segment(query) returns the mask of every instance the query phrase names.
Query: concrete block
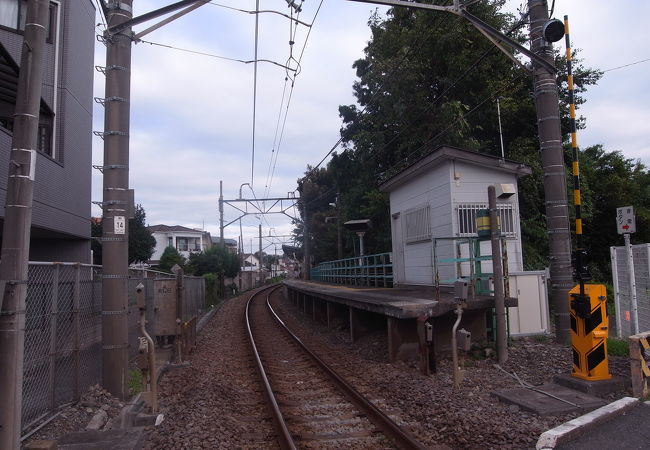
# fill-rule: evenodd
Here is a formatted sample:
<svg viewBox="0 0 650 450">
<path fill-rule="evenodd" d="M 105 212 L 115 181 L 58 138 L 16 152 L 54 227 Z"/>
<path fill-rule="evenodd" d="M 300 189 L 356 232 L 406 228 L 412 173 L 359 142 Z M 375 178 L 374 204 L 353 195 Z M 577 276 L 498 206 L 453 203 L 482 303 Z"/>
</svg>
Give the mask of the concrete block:
<svg viewBox="0 0 650 450">
<path fill-rule="evenodd" d="M 57 440 L 38 440 L 30 443 L 23 447 L 26 450 L 57 450 Z"/>
<path fill-rule="evenodd" d="M 58 449 L 63 450 L 137 450 L 141 449 L 144 442 L 144 436 L 143 429 L 131 429 L 129 430 L 113 430 L 104 432 L 94 431 L 88 431 L 72 433 L 62 437 L 58 442 Z"/>
<path fill-rule="evenodd" d="M 88 430 L 100 430 L 104 426 L 108 419 L 108 416 L 105 410 L 99 409 L 91 419 L 87 425 L 85 429 Z"/>
<path fill-rule="evenodd" d="M 516 405 L 525 410 L 532 412 L 541 416 L 546 416 L 563 414 L 579 410 L 590 410 L 605 405 L 605 402 L 600 398 L 593 396 L 558 385 L 549 383 L 539 386 L 534 386 L 534 389 L 521 388 L 505 389 L 493 392 L 493 394 L 499 398 L 503 402 Z"/>
<path fill-rule="evenodd" d="M 638 406 L 640 400 L 630 397 L 625 397 L 577 418 L 567 422 L 543 433 L 540 436 L 536 445 L 537 450 L 553 449 L 560 445 L 569 441 L 584 432 L 608 420 L 617 415 L 622 414 L 632 408 Z"/>
<path fill-rule="evenodd" d="M 560 385 L 592 395 L 601 397 L 611 393 L 624 390 L 630 383 L 630 379 L 625 377 L 615 376 L 608 380 L 590 381 L 574 377 L 569 374 L 558 374 L 553 376 L 553 381 Z"/>
</svg>

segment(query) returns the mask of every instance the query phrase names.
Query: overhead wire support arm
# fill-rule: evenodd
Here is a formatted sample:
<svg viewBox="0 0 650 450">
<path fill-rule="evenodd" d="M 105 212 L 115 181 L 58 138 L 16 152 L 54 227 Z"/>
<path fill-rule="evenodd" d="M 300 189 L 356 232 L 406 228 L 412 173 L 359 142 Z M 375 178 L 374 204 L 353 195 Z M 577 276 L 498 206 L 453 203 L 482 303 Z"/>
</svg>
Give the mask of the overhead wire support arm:
<svg viewBox="0 0 650 450">
<path fill-rule="evenodd" d="M 194 6 L 197 4 L 203 5 L 209 2 L 209 0 L 182 0 L 177 2 L 128 20 L 107 29 L 108 34 L 117 34 L 124 30 L 133 26 L 175 11 L 188 6 Z"/>
</svg>

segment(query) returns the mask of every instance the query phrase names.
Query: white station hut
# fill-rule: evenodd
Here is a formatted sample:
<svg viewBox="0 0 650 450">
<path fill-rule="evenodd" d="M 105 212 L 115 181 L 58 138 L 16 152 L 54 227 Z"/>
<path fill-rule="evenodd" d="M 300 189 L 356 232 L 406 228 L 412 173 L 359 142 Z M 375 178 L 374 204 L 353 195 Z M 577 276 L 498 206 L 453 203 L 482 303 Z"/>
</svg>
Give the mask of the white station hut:
<svg viewBox="0 0 650 450">
<path fill-rule="evenodd" d="M 390 193 L 393 273 L 395 287 L 422 286 L 451 284 L 466 273 L 469 264 L 464 258 L 469 251 L 468 246 L 459 245 L 460 238 L 477 236 L 476 223 L 477 212 L 488 207 L 487 186 L 494 185 L 497 192 L 497 208 L 507 248 L 507 263 L 511 296 L 519 298 L 519 307 L 510 309 L 510 331 L 514 334 L 548 332 L 548 313 L 544 272 L 524 272 L 519 214 L 517 182 L 518 178 L 531 174 L 531 168 L 518 162 L 449 146 L 441 146 L 404 170 L 382 183 L 379 190 Z M 490 242 L 480 242 L 480 251 L 489 254 Z M 485 272 L 491 272 L 491 262 L 482 262 Z"/>
</svg>

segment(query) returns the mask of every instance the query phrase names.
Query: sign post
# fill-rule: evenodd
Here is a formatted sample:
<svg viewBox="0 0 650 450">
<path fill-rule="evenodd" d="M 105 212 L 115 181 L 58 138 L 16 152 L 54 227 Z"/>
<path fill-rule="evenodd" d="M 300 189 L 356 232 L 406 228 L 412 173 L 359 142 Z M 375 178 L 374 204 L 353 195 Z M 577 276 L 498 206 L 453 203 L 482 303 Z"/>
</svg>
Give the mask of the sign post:
<svg viewBox="0 0 650 450">
<path fill-rule="evenodd" d="M 617 208 L 616 220 L 617 222 L 617 230 L 619 234 L 623 234 L 624 238 L 626 252 L 628 276 L 630 295 L 630 315 L 632 330 L 631 334 L 635 335 L 639 333 L 638 312 L 638 306 L 637 301 L 633 254 L 630 239 L 630 234 L 635 232 L 636 228 L 634 212 L 632 206 Z"/>
</svg>

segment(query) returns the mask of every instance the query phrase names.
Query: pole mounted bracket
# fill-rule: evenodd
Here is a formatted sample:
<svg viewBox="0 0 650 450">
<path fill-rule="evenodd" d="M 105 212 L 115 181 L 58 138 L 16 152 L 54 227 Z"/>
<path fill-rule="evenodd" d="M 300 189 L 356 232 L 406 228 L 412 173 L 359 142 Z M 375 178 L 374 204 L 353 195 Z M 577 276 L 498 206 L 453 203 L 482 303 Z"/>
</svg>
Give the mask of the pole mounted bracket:
<svg viewBox="0 0 650 450">
<path fill-rule="evenodd" d="M 105 107 L 105 103 L 108 102 L 114 101 L 115 102 L 128 102 L 128 99 L 121 97 L 116 96 L 113 96 L 105 98 L 99 97 L 94 97 L 94 101 L 99 104 L 100 104 Z"/>
</svg>

